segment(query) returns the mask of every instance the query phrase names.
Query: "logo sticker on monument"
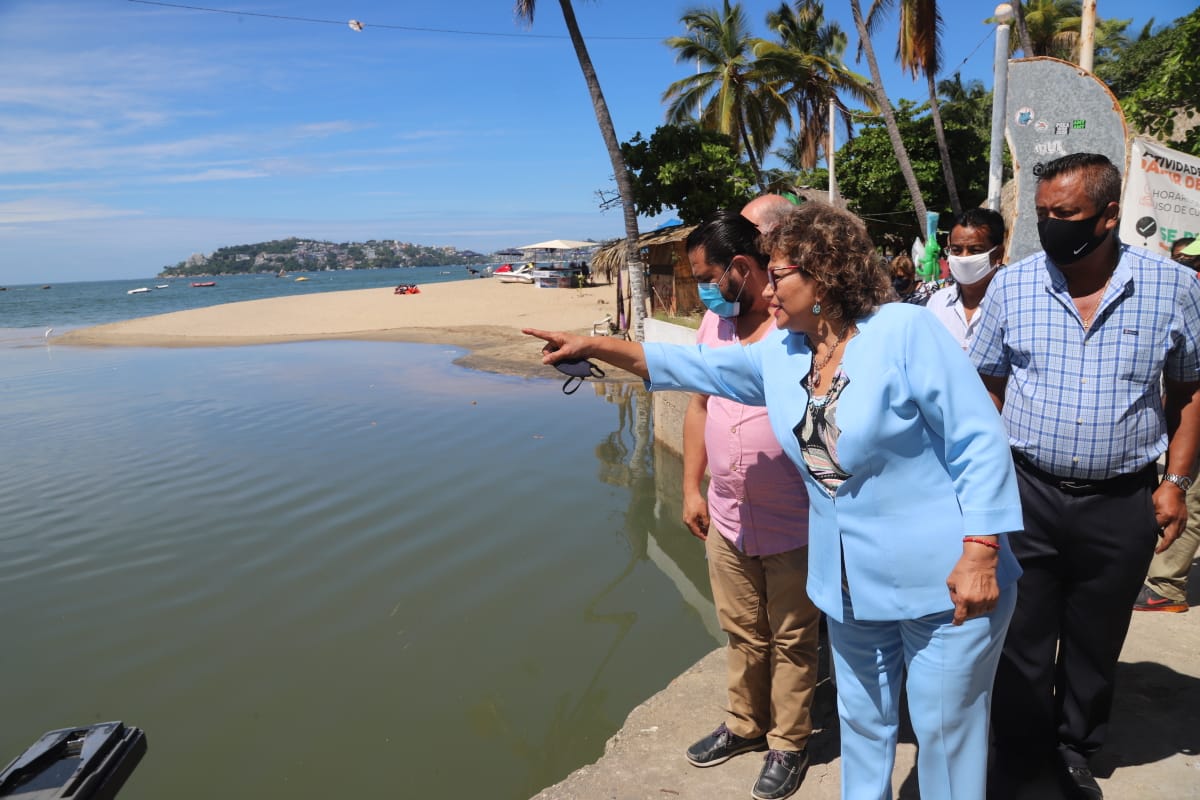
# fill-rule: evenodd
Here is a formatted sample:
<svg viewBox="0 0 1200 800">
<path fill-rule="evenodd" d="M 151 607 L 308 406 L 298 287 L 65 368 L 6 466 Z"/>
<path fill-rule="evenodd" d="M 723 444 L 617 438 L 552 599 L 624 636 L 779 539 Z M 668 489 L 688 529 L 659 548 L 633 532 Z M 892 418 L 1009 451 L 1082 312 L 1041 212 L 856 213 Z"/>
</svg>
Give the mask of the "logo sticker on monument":
<svg viewBox="0 0 1200 800">
<path fill-rule="evenodd" d="M 1070 124 L 1065 122 L 1055 123 L 1055 135 L 1060 136 L 1068 135 L 1070 131 Z"/>
<path fill-rule="evenodd" d="M 1014 118 L 1016 124 L 1024 127 L 1030 125 L 1034 120 L 1034 112 L 1032 108 L 1028 107 L 1023 107 L 1018 110 Z"/>
<path fill-rule="evenodd" d="M 1039 120 L 1034 123 L 1034 129 L 1039 133 L 1046 133 L 1049 129 L 1049 123 L 1043 120 Z"/>
<path fill-rule="evenodd" d="M 1080 119 L 1074 119 L 1071 124 L 1071 130 L 1086 130 L 1086 120 Z"/>
</svg>

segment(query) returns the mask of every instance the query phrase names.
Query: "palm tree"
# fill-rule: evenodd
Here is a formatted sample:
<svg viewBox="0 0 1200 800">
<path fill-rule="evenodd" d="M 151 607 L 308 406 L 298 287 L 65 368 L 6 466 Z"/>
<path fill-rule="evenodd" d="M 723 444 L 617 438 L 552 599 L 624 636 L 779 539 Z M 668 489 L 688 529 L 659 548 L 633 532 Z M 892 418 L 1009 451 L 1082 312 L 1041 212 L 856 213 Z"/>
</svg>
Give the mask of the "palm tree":
<svg viewBox="0 0 1200 800">
<path fill-rule="evenodd" d="M 881 74 L 864 20 L 859 0 L 850 0 L 851 7 L 856 29 L 860 39 L 860 46 L 867 58 L 877 102 L 881 111 L 892 147 L 911 197 L 918 222 L 917 229 L 923 232 L 926 226 L 926 208 L 906 149 L 902 140 L 892 107 L 883 85 Z"/>
<path fill-rule="evenodd" d="M 574 13 L 571 0 L 559 0 L 565 23 L 593 102 L 594 111 L 609 155 L 623 209 L 626 238 L 626 260 L 629 277 L 631 303 L 633 307 L 632 322 L 634 341 L 642 341 L 644 337 L 645 301 L 644 270 L 639 257 L 639 234 L 636 208 L 632 200 L 633 194 L 632 186 L 616 134 L 614 125 Z M 537 0 L 515 0 L 514 11 L 518 17 L 532 25 Z"/>
<path fill-rule="evenodd" d="M 953 212 L 957 217 L 962 211 L 939 106 L 935 77 L 940 68 L 940 36 L 942 21 L 936 0 L 900 0 L 897 57 L 902 67 L 914 78 L 921 73 L 926 79 L 930 102 L 930 109 L 944 178 Z M 867 30 L 872 32 L 883 11 L 893 7 L 895 0 L 873 0 L 866 21 Z"/>
<path fill-rule="evenodd" d="M 1017 0 L 1010 4 L 1013 10 L 1015 26 L 1018 34 L 1018 39 L 1022 52 L 1027 56 L 1032 55 L 1032 43 L 1026 23 L 1024 11 L 1024 4 L 1021 0 Z"/>
<path fill-rule="evenodd" d="M 1030 56 L 1049 56 L 1077 63 L 1082 17 L 1081 0 L 1028 0 L 1024 5 L 1023 14 L 1030 37 L 1032 50 L 1026 54 Z"/>
<path fill-rule="evenodd" d="M 852 132 L 850 112 L 838 95 L 843 92 L 874 109 L 875 101 L 866 78 L 851 71 L 844 65 L 843 56 L 847 43 L 847 36 L 836 23 L 825 21 L 823 5 L 819 0 L 796 0 L 794 9 L 785 3 L 767 15 L 767 24 L 780 38 L 780 42 L 760 41 L 755 48 L 759 70 L 791 108 L 795 110 L 796 125 L 787 120 L 789 129 L 797 132 L 787 140 L 787 149 L 793 160 L 792 169 L 808 171 L 814 168 L 822 149 L 827 149 L 830 120 L 826 111 L 832 102 L 838 110 L 848 132 Z"/>
<path fill-rule="evenodd" d="M 699 71 L 669 85 L 663 94 L 668 124 L 679 125 L 690 122 L 698 105 L 703 105 L 699 122 L 701 127 L 715 130 L 730 136 L 738 152 L 744 152 L 757 182 L 762 187 L 761 160 L 772 140 L 777 122 L 788 117 L 786 101 L 779 97 L 755 65 L 753 51 L 757 40 L 752 37 L 741 6 L 724 0 L 722 8 L 693 8 L 685 12 L 681 19 L 689 34 L 667 38 L 665 44 L 677 51 L 675 60 L 696 62 Z"/>
</svg>

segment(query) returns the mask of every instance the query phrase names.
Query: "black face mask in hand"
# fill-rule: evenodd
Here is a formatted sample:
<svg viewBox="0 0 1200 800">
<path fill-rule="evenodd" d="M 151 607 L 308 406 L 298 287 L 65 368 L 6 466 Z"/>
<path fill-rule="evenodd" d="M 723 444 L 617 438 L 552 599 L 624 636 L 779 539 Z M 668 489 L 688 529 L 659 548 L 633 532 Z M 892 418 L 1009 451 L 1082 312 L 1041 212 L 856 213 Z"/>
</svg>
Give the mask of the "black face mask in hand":
<svg viewBox="0 0 1200 800">
<path fill-rule="evenodd" d="M 1104 214 L 1101 213 L 1085 220 L 1064 220 L 1048 218 L 1039 221 L 1037 225 L 1040 242 L 1047 255 L 1056 266 L 1067 266 L 1085 257 L 1099 246 L 1111 232 L 1106 231 L 1098 236 L 1093 233 L 1096 224 Z"/>
<path fill-rule="evenodd" d="M 563 384 L 563 392 L 568 395 L 574 393 L 587 377 L 600 378 L 606 377 L 604 371 L 594 363 L 585 359 L 559 361 L 552 366 L 570 377 Z"/>
</svg>

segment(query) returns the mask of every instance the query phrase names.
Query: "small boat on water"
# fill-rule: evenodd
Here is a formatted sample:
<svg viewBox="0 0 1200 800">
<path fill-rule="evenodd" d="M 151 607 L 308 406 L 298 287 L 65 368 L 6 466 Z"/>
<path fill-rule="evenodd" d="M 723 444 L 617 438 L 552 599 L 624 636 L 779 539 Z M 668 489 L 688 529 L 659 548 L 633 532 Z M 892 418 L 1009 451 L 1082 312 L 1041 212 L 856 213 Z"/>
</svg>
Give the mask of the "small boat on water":
<svg viewBox="0 0 1200 800">
<path fill-rule="evenodd" d="M 308 277 L 304 276 L 300 276 L 295 278 L 295 282 L 302 282 L 307 281 L 310 279 Z"/>
<path fill-rule="evenodd" d="M 169 288 L 170 284 L 165 284 L 161 285 L 156 285 L 155 289 L 165 289 Z"/>
<path fill-rule="evenodd" d="M 192 282 L 191 285 L 194 288 L 201 288 L 212 287 L 216 286 L 216 281 L 207 281 L 205 282 Z"/>
<path fill-rule="evenodd" d="M 127 295 L 133 295 L 138 294 L 149 293 L 151 290 L 147 287 L 139 287 L 127 291 Z"/>
</svg>

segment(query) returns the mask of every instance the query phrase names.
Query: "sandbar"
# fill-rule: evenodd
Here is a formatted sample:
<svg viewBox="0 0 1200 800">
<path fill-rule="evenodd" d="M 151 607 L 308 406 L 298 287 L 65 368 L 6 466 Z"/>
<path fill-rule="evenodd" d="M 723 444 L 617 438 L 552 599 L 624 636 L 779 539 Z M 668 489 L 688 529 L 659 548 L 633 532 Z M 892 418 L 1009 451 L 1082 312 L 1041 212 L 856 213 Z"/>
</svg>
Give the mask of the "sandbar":
<svg viewBox="0 0 1200 800">
<path fill-rule="evenodd" d="M 325 340 L 395 341 L 455 345 L 470 351 L 455 362 L 474 369 L 524 376 L 553 376 L 559 373 L 540 363 L 541 342 L 519 332 L 524 327 L 591 333 L 594 323 L 617 315 L 615 284 L 571 289 L 553 289 L 489 278 L 424 285 L 418 295 L 396 295 L 391 287 L 343 291 L 245 301 L 128 320 L 69 331 L 50 340 L 56 345 L 151 347 L 223 347 Z"/>
</svg>

